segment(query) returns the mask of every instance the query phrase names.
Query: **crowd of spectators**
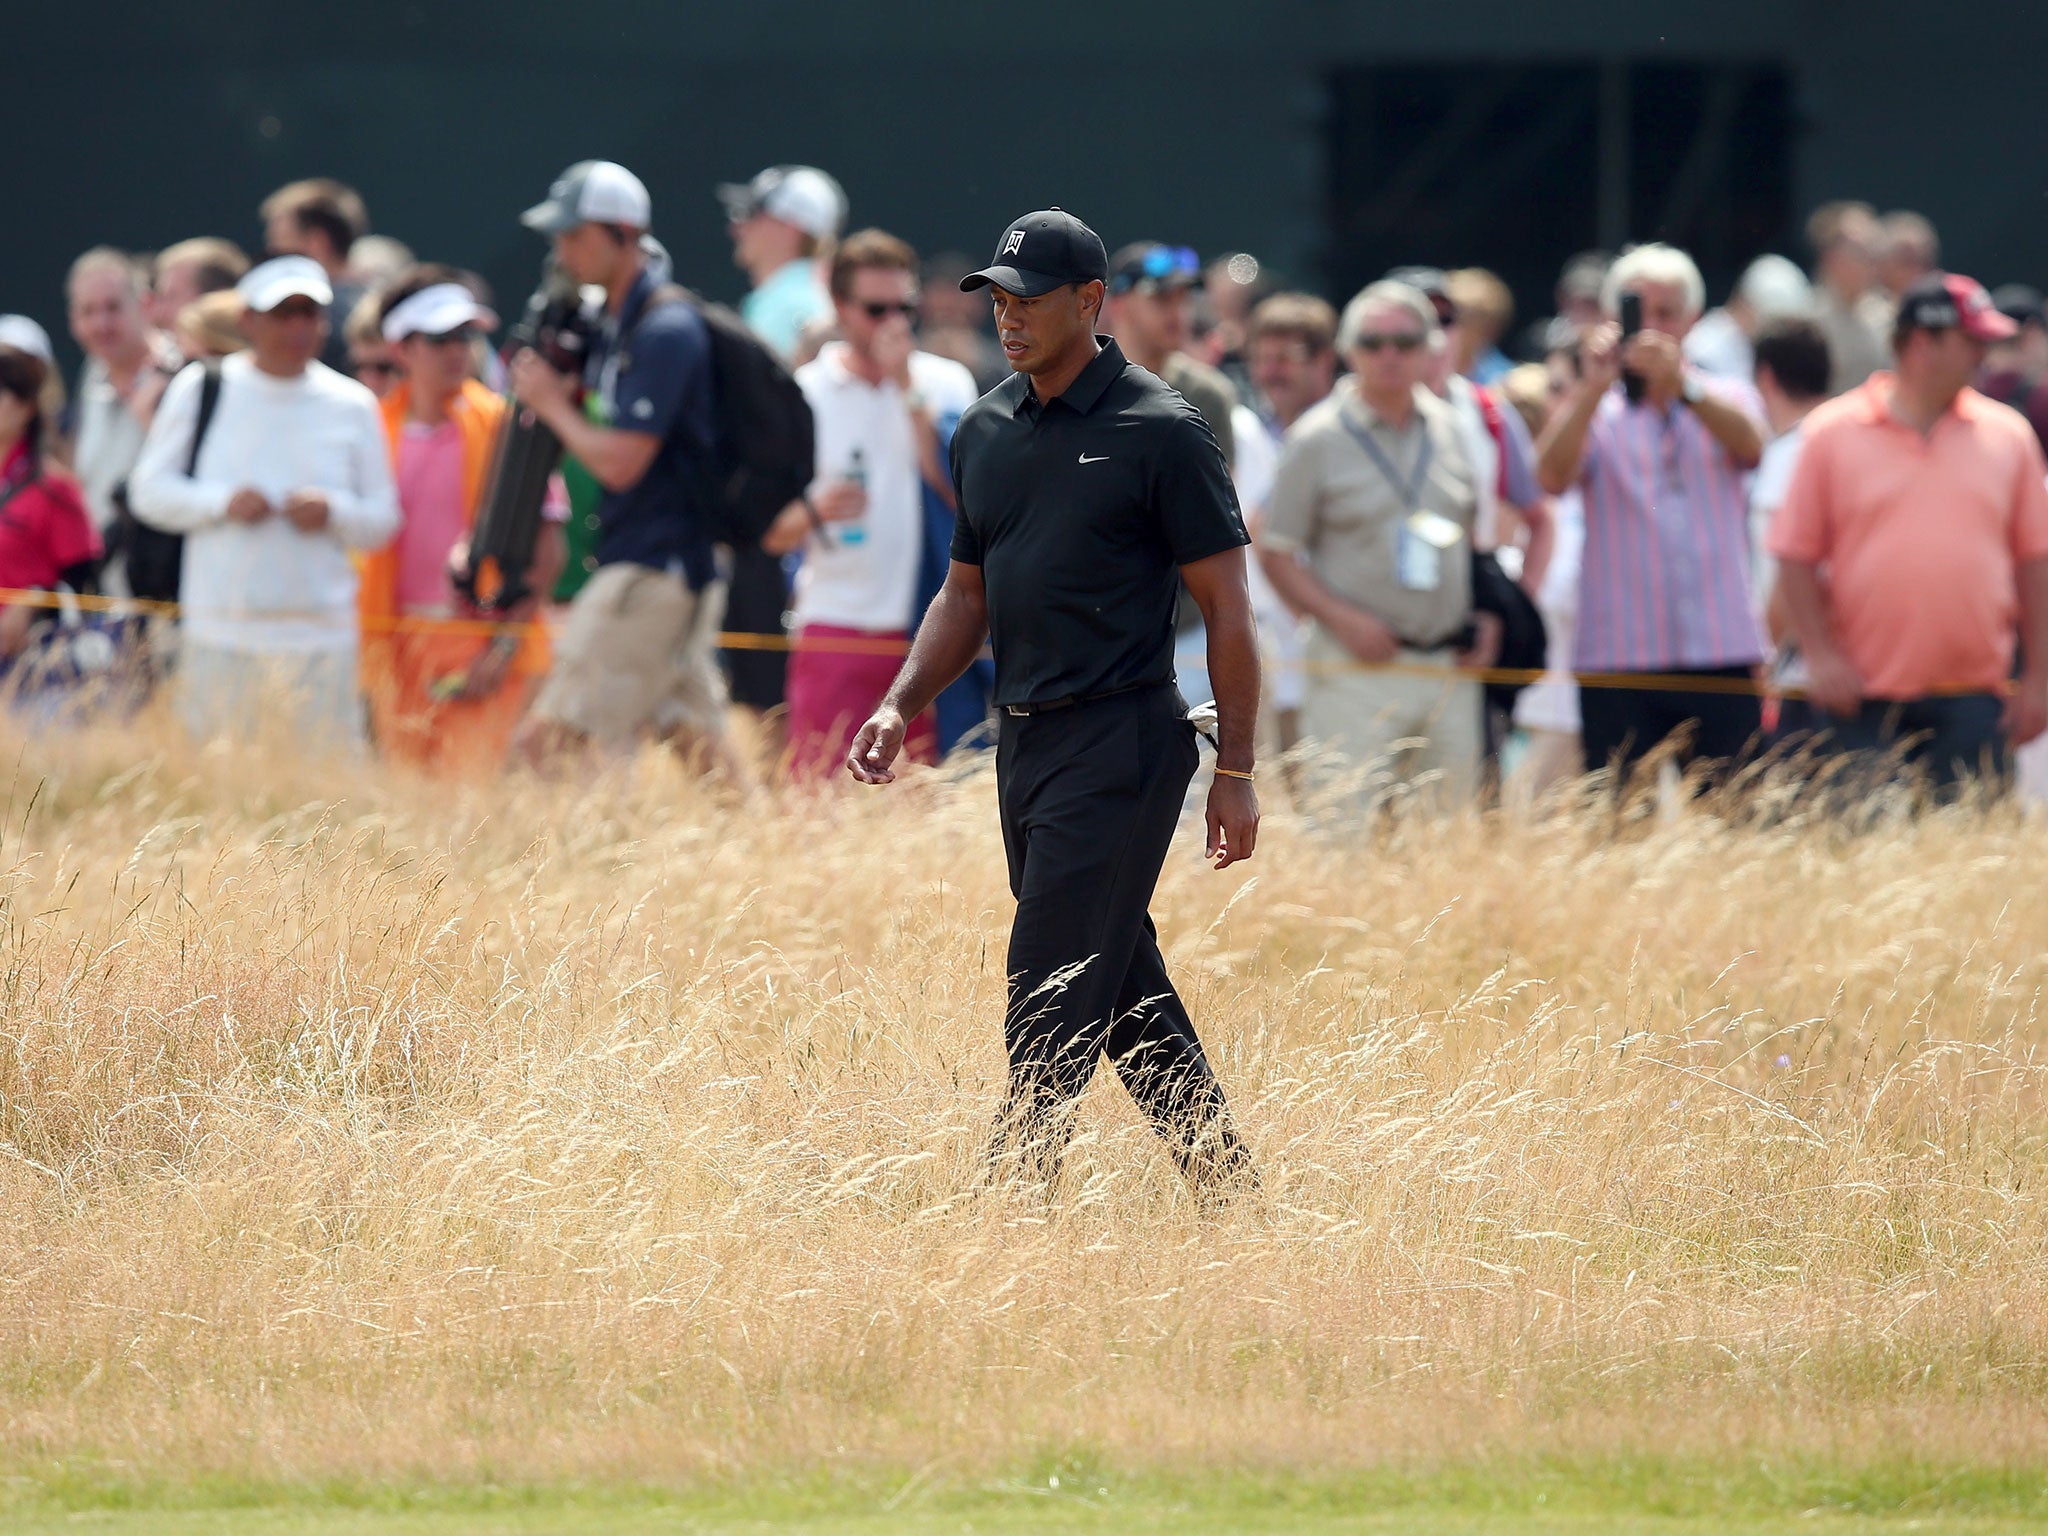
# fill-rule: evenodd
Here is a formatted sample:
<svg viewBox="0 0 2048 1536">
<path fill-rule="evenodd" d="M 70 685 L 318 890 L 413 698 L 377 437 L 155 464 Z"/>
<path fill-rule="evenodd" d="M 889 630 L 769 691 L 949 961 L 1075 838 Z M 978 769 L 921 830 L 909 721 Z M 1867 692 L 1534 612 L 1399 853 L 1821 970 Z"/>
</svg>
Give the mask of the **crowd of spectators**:
<svg viewBox="0 0 2048 1536">
<path fill-rule="evenodd" d="M 580 374 L 506 348 L 489 286 L 375 231 L 359 194 L 326 178 L 281 187 L 255 210 L 261 260 L 222 235 L 182 239 L 147 257 L 99 246 L 73 262 L 62 298 L 85 365 L 67 393 L 34 297 L 0 319 L 0 589 L 59 595 L 0 607 L 0 646 L 20 708 L 84 689 L 96 661 L 80 630 L 106 635 L 127 703 L 160 689 L 199 738 L 288 722 L 298 740 L 454 777 L 487 774 L 514 760 L 545 771 L 655 735 L 723 774 L 827 781 L 882 692 L 941 577 L 957 498 L 947 450 L 959 413 L 1007 372 L 984 298 L 959 291 L 968 262 L 850 222 L 845 190 L 815 166 L 776 165 L 705 198 L 750 286 L 740 316 L 792 372 L 815 429 L 809 489 L 744 548 L 714 537 L 705 484 L 720 451 L 715 332 L 653 238 L 653 198 L 623 166 L 582 162 L 525 219 L 593 300 L 598 338 Z M 1397 789 L 1445 806 L 1668 759 L 1712 783 L 1775 750 L 1915 767 L 1938 786 L 2009 771 L 2011 752 L 2048 725 L 2048 321 L 2040 291 L 1950 274 L 1925 217 L 1835 201 L 1807 220 L 1810 264 L 1762 254 L 1715 305 L 1689 255 L 1657 242 L 1565 261 L 1550 314 L 1516 329 L 1513 296 L 1491 271 L 1401 266 L 1341 302 L 1282 284 L 1258 257 L 1137 238 L 1112 256 L 1103 319 L 1128 357 L 1185 395 L 1222 446 L 1256 542 L 1250 574 L 1266 660 L 1266 745 L 1346 772 L 1375 801 Z M 478 608 L 467 553 L 498 437 L 512 411 L 542 422 L 565 443 L 523 603 Z M 985 740 L 987 670 L 952 688 L 909 745 L 926 762 Z M 1542 678 L 1483 677 L 1512 654 L 1518 603 L 1549 637 Z M 1182 691 L 1202 699 L 1200 613 L 1181 605 Z M 734 711 L 752 714 L 752 756 L 732 744 Z M 106 597 L 101 619 L 67 600 Z"/>
</svg>

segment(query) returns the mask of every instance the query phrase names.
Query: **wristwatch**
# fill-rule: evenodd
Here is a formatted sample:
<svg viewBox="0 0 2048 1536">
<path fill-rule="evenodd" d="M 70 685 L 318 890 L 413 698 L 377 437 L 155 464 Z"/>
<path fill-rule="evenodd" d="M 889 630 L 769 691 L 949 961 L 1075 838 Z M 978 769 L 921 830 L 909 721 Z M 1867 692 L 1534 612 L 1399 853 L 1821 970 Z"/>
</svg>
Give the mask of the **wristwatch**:
<svg viewBox="0 0 2048 1536">
<path fill-rule="evenodd" d="M 1689 373 L 1682 376 L 1681 398 L 1688 407 L 1696 406 L 1705 398 L 1706 392 L 1703 384 L 1697 375 Z"/>
</svg>

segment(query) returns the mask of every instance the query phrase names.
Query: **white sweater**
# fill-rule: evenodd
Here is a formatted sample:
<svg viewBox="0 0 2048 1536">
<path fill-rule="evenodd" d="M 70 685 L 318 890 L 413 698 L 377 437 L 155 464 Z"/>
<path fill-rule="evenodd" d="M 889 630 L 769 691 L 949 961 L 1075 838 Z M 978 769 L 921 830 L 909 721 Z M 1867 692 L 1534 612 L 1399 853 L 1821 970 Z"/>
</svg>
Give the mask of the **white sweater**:
<svg viewBox="0 0 2048 1536">
<path fill-rule="evenodd" d="M 218 400 L 192 477 L 185 474 L 198 408 L 202 369 L 191 365 L 169 384 L 129 482 L 136 516 L 161 530 L 186 534 L 180 594 L 186 635 L 194 641 L 245 653 L 301 652 L 351 647 L 357 640 L 357 573 L 348 551 L 378 548 L 396 533 L 401 519 L 376 400 L 366 388 L 315 361 L 299 378 L 285 379 L 262 373 L 245 353 L 223 360 Z M 227 502 L 243 487 L 256 489 L 278 508 L 293 491 L 317 490 L 327 497 L 331 521 L 321 532 L 302 533 L 280 514 L 253 525 L 227 521 Z"/>
</svg>

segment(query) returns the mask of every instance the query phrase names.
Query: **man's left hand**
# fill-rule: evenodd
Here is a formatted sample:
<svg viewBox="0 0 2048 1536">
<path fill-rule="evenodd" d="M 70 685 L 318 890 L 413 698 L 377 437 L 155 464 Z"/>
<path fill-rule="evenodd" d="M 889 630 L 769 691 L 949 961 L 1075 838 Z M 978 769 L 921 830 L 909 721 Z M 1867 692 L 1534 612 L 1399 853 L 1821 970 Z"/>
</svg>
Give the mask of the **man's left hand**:
<svg viewBox="0 0 2048 1536">
<path fill-rule="evenodd" d="M 1259 809 L 1253 781 L 1218 774 L 1212 781 L 1206 805 L 1206 856 L 1220 870 L 1251 857 L 1255 849 L 1259 819 Z"/>
<path fill-rule="evenodd" d="M 545 420 L 549 412 L 573 408 L 575 382 L 556 370 L 530 348 L 522 348 L 514 356 L 508 366 L 509 383 L 515 398 Z"/>
<path fill-rule="evenodd" d="M 2029 671 L 2015 681 L 2004 706 L 2002 724 L 2009 742 L 2016 747 L 2034 740 L 2048 730 L 2048 672 L 2037 674 Z"/>
<path fill-rule="evenodd" d="M 282 515 L 298 530 L 305 533 L 318 533 L 328 526 L 331 514 L 328 500 L 321 491 L 303 490 L 292 493 L 286 498 L 281 507 Z"/>
<path fill-rule="evenodd" d="M 1500 615 L 1491 611 L 1475 610 L 1472 616 L 1473 640 L 1468 648 L 1460 652 L 1457 659 L 1460 667 L 1471 669 L 1487 669 L 1496 665 L 1500 656 L 1504 633 L 1504 622 Z"/>
<path fill-rule="evenodd" d="M 1653 393 L 1672 395 L 1679 394 L 1683 383 L 1683 356 L 1677 339 L 1659 331 L 1641 330 L 1631 337 L 1623 350 L 1623 359 L 1627 367 L 1643 378 Z"/>
</svg>

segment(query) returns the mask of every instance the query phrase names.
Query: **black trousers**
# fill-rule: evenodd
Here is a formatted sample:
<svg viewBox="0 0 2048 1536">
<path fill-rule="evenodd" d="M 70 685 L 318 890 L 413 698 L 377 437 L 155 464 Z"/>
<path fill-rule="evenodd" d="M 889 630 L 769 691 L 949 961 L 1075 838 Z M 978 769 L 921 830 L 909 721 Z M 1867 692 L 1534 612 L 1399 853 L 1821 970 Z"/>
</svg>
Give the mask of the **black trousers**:
<svg viewBox="0 0 2048 1536">
<path fill-rule="evenodd" d="M 1013 1153 L 1037 1177 L 1053 1178 L 1069 1131 L 1069 1111 L 1105 1054 L 1188 1175 L 1203 1183 L 1238 1172 L 1250 1159 L 1229 1121 L 1224 1095 L 1165 966 L 1148 909 L 1199 753 L 1176 689 L 1166 684 L 1023 718 L 1000 714 L 997 776 L 1011 887 L 1018 904 L 1008 954 L 1005 1035 L 1009 1058 L 1009 1099 L 997 1126 L 996 1154 Z"/>
<path fill-rule="evenodd" d="M 1635 767 L 1673 733 L 1686 732 L 1686 743 L 1676 758 L 1681 769 L 1701 761 L 1727 768 L 1740 765 L 1758 749 L 1762 726 L 1760 697 L 1754 692 L 1635 688 L 1592 685 L 1580 688 L 1581 730 L 1585 767 L 1589 772 L 1615 765 L 1617 781 L 1624 785 Z M 1752 679 L 1752 667 L 1737 666 L 1673 672 L 1672 676 L 1716 682 Z"/>
</svg>

